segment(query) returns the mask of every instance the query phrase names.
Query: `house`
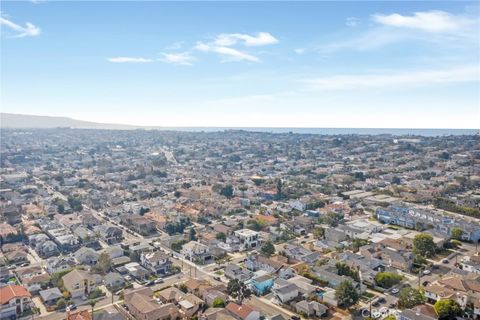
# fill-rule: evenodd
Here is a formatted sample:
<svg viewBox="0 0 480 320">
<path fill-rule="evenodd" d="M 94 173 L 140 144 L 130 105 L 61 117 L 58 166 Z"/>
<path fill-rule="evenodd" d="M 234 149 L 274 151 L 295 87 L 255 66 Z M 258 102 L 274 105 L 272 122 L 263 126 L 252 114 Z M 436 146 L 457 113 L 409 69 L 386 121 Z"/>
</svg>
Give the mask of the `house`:
<svg viewBox="0 0 480 320">
<path fill-rule="evenodd" d="M 463 270 L 473 273 L 480 274 L 480 255 L 473 255 L 469 256 L 466 256 L 461 259 L 460 264 Z"/>
<path fill-rule="evenodd" d="M 129 312 L 135 319 L 150 320 L 164 320 L 175 319 L 180 316 L 180 310 L 172 303 L 159 304 L 152 298 L 153 294 L 152 290 L 148 288 L 141 288 L 125 293 L 124 302 Z"/>
<path fill-rule="evenodd" d="M 54 287 L 55 288 L 52 288 L 40 291 L 39 293 L 42 300 L 45 305 L 50 306 L 55 305 L 58 300 L 58 299 L 63 298 L 63 294 L 62 293 L 58 288 Z"/>
<path fill-rule="evenodd" d="M 401 271 L 408 272 L 411 268 L 414 261 L 415 256 L 412 252 L 408 250 L 402 251 L 398 251 L 385 246 L 380 243 L 375 244 L 371 244 L 363 246 L 360 249 L 359 254 L 369 259 L 377 259 L 383 261 L 385 266 L 401 270 Z"/>
<path fill-rule="evenodd" d="M 248 270 L 254 271 L 261 270 L 270 273 L 275 273 L 281 269 L 284 265 L 282 262 L 279 262 L 265 256 L 257 254 L 252 254 L 247 257 L 245 264 Z"/>
<path fill-rule="evenodd" d="M 248 282 L 254 293 L 260 296 L 265 294 L 268 293 L 273 286 L 273 281 L 274 281 L 273 277 L 267 274 L 262 274 L 264 275 L 258 276 L 253 278 Z"/>
<path fill-rule="evenodd" d="M 52 241 L 51 240 L 47 240 L 36 245 L 35 250 L 41 258 L 46 258 L 58 255 L 59 251 L 59 249 L 57 245 Z"/>
<path fill-rule="evenodd" d="M 7 285 L 0 288 L 0 319 L 15 318 L 31 308 L 33 304 L 31 300 L 31 294 L 25 287 L 17 285 Z"/>
<path fill-rule="evenodd" d="M 294 284 L 297 288 L 300 295 L 304 295 L 305 296 L 310 294 L 316 291 L 319 287 L 312 285 L 313 280 L 307 278 L 299 275 L 297 275 L 287 280 L 290 283 Z"/>
<path fill-rule="evenodd" d="M 288 244 L 284 250 L 284 253 L 286 257 L 293 260 L 305 262 L 309 264 L 312 264 L 320 259 L 321 255 L 317 252 L 313 252 L 301 246 L 296 246 Z"/>
<path fill-rule="evenodd" d="M 359 283 L 355 281 L 351 278 L 347 276 L 343 275 L 338 275 L 335 268 L 328 265 L 326 265 L 319 267 L 314 267 L 313 270 L 314 274 L 321 280 L 327 282 L 330 287 L 335 288 L 339 286 L 342 282 L 346 281 L 350 281 L 356 289 L 357 291 L 362 292 L 366 288 Z"/>
<path fill-rule="evenodd" d="M 95 217 L 92 213 L 86 213 L 82 215 L 81 220 L 82 224 L 88 228 L 92 228 L 96 226 L 100 225 L 100 220 Z"/>
<path fill-rule="evenodd" d="M 33 265 L 32 265 L 16 269 L 15 272 L 20 280 L 42 274 L 44 272 L 42 266 L 39 264 L 35 264 Z"/>
<path fill-rule="evenodd" d="M 62 279 L 65 289 L 71 294 L 72 298 L 79 298 L 87 296 L 95 289 L 100 280 L 97 276 L 82 270 L 74 269 L 62 277 Z"/>
<path fill-rule="evenodd" d="M 142 216 L 138 215 L 130 215 L 126 216 L 122 216 L 122 223 L 127 226 L 131 229 L 138 233 L 142 235 L 149 235 L 156 232 L 156 227 L 154 223 L 150 220 Z"/>
<path fill-rule="evenodd" d="M 473 303 L 474 307 L 474 314 L 477 319 L 480 318 L 480 299 L 474 299 Z"/>
<path fill-rule="evenodd" d="M 260 245 L 261 241 L 258 232 L 248 229 L 242 229 L 234 232 L 234 234 L 240 241 L 240 245 L 239 249 L 240 251 L 244 251 L 250 249 L 258 248 Z"/>
<path fill-rule="evenodd" d="M 196 294 L 203 292 L 204 289 L 208 288 L 212 287 L 211 286 L 208 281 L 203 280 L 199 280 L 191 278 L 184 283 L 186 287 L 188 292 Z"/>
<path fill-rule="evenodd" d="M 195 241 L 190 241 L 183 246 L 181 252 L 184 258 L 194 262 L 203 263 L 212 259 L 212 255 L 210 253 L 209 247 L 199 242 Z"/>
<path fill-rule="evenodd" d="M 277 299 L 279 301 L 282 303 L 286 303 L 291 301 L 297 297 L 299 293 L 298 287 L 294 284 L 282 279 L 277 279 L 274 284 L 272 290 L 272 292 Z"/>
<path fill-rule="evenodd" d="M 4 253 L 4 255 L 6 259 L 9 264 L 20 264 L 28 261 L 28 255 L 24 250 L 20 249 L 15 249 L 15 250 Z"/>
<path fill-rule="evenodd" d="M 71 313 L 73 312 L 69 312 L 68 311 L 66 320 L 92 320 L 92 316 L 90 312 L 88 310 L 84 310 Z"/>
<path fill-rule="evenodd" d="M 245 304 L 241 305 L 239 305 L 233 302 L 231 302 L 226 306 L 226 310 L 227 310 L 238 320 L 259 320 L 260 318 L 260 312 L 253 309 L 249 306 Z"/>
<path fill-rule="evenodd" d="M 123 277 L 118 273 L 114 272 L 110 272 L 104 276 L 104 280 L 103 281 L 106 287 L 113 290 L 117 290 L 123 288 L 125 284 L 125 281 Z"/>
<path fill-rule="evenodd" d="M 46 260 L 46 268 L 48 273 L 51 274 L 71 269 L 75 267 L 76 265 L 75 259 L 73 257 L 65 256 L 62 256 L 58 257 L 52 257 Z"/>
<path fill-rule="evenodd" d="M 235 264 L 228 264 L 225 268 L 225 276 L 230 279 L 237 279 L 243 282 L 247 281 L 248 280 L 253 276 L 253 272 L 250 271 L 242 268 L 239 266 Z"/>
<path fill-rule="evenodd" d="M 225 293 L 219 290 L 212 288 L 211 289 L 207 289 L 203 292 L 202 297 L 207 305 L 209 306 L 213 306 L 214 302 L 215 301 L 219 299 L 223 301 L 224 302 L 228 301 L 228 295 Z"/>
<path fill-rule="evenodd" d="M 85 247 L 81 247 L 83 248 L 78 249 L 74 254 L 76 260 L 79 264 L 90 265 L 95 265 L 98 261 L 100 254 L 93 250 L 93 249 Z"/>
<path fill-rule="evenodd" d="M 171 273 L 172 262 L 167 254 L 166 254 L 161 251 L 153 251 L 155 252 L 142 253 L 140 257 L 140 261 L 143 267 L 158 275 L 166 275 Z"/>
<path fill-rule="evenodd" d="M 115 226 L 99 225 L 93 228 L 94 231 L 99 234 L 103 241 L 107 243 L 108 244 L 113 244 L 121 242 L 124 238 L 123 236 L 123 232 L 121 228 Z"/>
<path fill-rule="evenodd" d="M 141 281 L 146 280 L 151 273 L 151 272 L 140 265 L 139 263 L 135 262 L 131 262 L 126 264 L 120 268 L 123 268 L 127 271 L 130 276 L 136 279 Z"/>
<path fill-rule="evenodd" d="M 430 284 L 425 287 L 425 293 L 426 297 L 432 301 L 436 301 L 440 299 L 451 299 L 456 301 L 462 308 L 466 307 L 468 300 L 469 295 L 480 295 L 480 282 L 476 280 L 472 279 L 468 279 L 457 276 L 449 276 L 438 280 Z"/>
<path fill-rule="evenodd" d="M 34 295 L 38 293 L 42 288 L 47 286 L 50 282 L 51 279 L 49 274 L 45 273 L 44 273 L 30 277 L 22 279 L 22 284 L 25 285 L 30 293 Z"/>
<path fill-rule="evenodd" d="M 204 301 L 193 294 L 186 294 L 183 299 L 177 302 L 178 306 L 179 305 L 182 312 L 186 317 L 190 319 L 193 318 L 194 314 L 199 310 L 204 303 Z"/>
<path fill-rule="evenodd" d="M 177 288 L 175 287 L 169 287 L 158 292 L 158 296 L 163 303 L 168 303 L 182 300 L 184 298 L 185 294 Z"/>
<path fill-rule="evenodd" d="M 295 304 L 295 309 L 297 313 L 305 315 L 309 317 L 313 316 L 320 317 L 324 316 L 328 311 L 328 307 L 316 301 L 309 301 L 304 300 L 300 301 Z"/>
<path fill-rule="evenodd" d="M 466 218 L 452 217 L 435 210 L 430 210 L 408 206 L 404 204 L 395 204 L 385 208 L 378 208 L 375 213 L 379 221 L 383 223 L 397 225 L 412 229 L 430 229 L 446 238 L 450 236 L 453 229 L 457 228 L 463 230 L 462 240 L 477 242 L 480 238 L 480 225 L 478 221 L 470 220 L 465 220 Z"/>
<path fill-rule="evenodd" d="M 98 247 L 99 245 L 96 235 L 92 230 L 90 230 L 83 226 L 78 226 L 73 230 L 73 234 L 78 237 L 81 241 L 83 246 L 94 247 Z"/>
<path fill-rule="evenodd" d="M 111 259 L 115 259 L 124 256 L 124 251 L 119 244 L 114 246 L 110 246 L 104 250 L 109 256 Z"/>
<path fill-rule="evenodd" d="M 117 311 L 118 312 L 113 312 L 105 310 L 100 310 L 95 312 L 95 320 L 126 320 L 127 318 L 123 315 Z"/>
</svg>

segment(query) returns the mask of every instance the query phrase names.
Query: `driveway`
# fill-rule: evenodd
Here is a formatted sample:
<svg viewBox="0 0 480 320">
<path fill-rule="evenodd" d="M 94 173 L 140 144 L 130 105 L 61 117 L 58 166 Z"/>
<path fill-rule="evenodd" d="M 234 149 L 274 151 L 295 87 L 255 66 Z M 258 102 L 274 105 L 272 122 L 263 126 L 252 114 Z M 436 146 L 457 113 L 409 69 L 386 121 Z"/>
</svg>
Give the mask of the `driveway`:
<svg viewBox="0 0 480 320">
<path fill-rule="evenodd" d="M 44 316 L 49 314 L 52 312 L 47 312 L 46 308 L 42 302 L 40 298 L 41 297 L 34 297 L 33 296 L 32 301 L 35 305 L 35 307 L 39 309 L 40 313 L 40 316 Z"/>
</svg>

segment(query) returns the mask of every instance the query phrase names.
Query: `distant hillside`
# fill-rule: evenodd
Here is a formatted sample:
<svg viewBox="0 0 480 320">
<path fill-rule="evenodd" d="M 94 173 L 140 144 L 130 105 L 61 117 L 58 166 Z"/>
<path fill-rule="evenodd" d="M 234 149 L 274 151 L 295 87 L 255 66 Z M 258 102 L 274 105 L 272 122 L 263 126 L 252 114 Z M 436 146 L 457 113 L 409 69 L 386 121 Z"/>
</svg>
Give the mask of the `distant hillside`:
<svg viewBox="0 0 480 320">
<path fill-rule="evenodd" d="M 77 128 L 100 129 L 136 129 L 142 127 L 129 125 L 115 124 L 99 123 L 77 120 L 71 118 L 65 117 L 40 116 L 34 115 L 28 115 L 5 113 L 0 113 L 0 128 L 51 128 L 64 127 Z"/>
</svg>

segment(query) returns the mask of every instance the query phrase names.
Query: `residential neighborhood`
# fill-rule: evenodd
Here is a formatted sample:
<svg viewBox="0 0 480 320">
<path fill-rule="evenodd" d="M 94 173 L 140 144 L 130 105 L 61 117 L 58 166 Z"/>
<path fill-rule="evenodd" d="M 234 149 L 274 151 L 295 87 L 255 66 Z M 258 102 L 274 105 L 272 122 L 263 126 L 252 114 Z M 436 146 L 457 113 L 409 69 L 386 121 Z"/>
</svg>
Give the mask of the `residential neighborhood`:
<svg viewBox="0 0 480 320">
<path fill-rule="evenodd" d="M 0 198 L 1 221 L 0 284 L 1 319 L 139 319 L 143 320 L 176 319 L 249 319 L 390 319 L 408 320 L 451 319 L 480 319 L 480 139 L 478 135 L 450 136 L 328 135 L 252 132 L 237 130 L 213 132 L 193 132 L 142 130 L 57 129 L 2 129 L 1 149 Z"/>
</svg>

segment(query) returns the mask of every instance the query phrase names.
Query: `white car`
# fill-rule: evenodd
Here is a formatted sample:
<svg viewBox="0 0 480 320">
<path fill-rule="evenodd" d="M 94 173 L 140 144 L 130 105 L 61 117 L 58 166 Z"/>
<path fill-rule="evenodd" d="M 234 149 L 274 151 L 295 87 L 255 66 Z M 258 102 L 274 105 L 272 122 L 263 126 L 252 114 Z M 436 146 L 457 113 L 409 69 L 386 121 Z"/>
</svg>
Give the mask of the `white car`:
<svg viewBox="0 0 480 320">
<path fill-rule="evenodd" d="M 392 294 L 396 294 L 399 293 L 399 289 L 397 288 L 395 288 L 391 290 Z"/>
<path fill-rule="evenodd" d="M 432 272 L 429 270 L 424 270 L 423 273 L 424 275 L 428 275 Z"/>
</svg>

